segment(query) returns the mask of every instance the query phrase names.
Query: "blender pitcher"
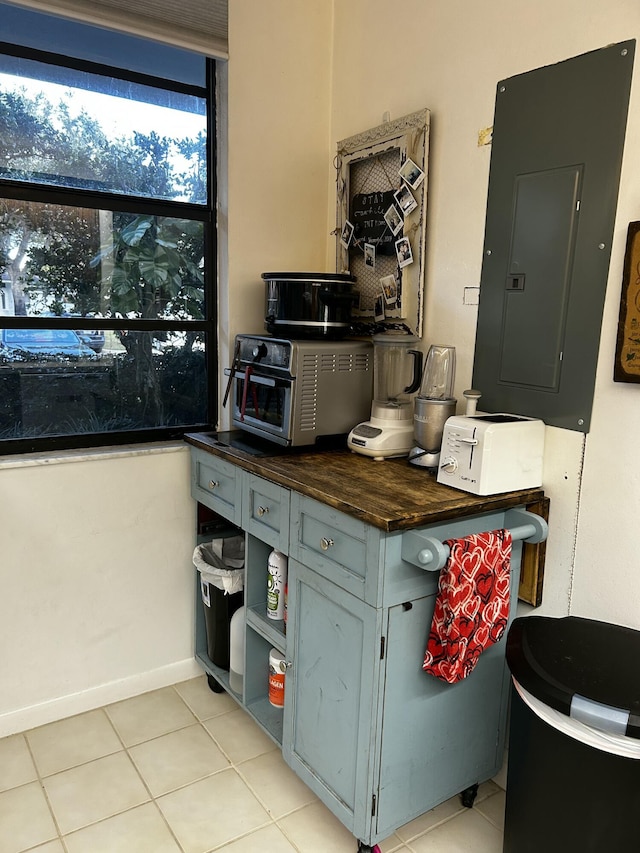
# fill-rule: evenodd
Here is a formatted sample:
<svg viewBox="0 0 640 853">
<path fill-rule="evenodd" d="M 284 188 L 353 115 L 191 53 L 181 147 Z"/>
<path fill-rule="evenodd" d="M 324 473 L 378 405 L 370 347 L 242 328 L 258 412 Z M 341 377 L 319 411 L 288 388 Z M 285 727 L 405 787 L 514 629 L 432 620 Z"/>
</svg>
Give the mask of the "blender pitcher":
<svg viewBox="0 0 640 853">
<path fill-rule="evenodd" d="M 419 393 L 415 401 L 414 428 L 416 444 L 409 453 L 409 461 L 413 464 L 432 469 L 438 466 L 443 433 L 446 420 L 455 414 L 457 401 L 453 396 L 453 388 L 455 376 L 455 347 L 434 345 L 429 349 Z"/>
<path fill-rule="evenodd" d="M 419 387 L 422 367 L 422 353 L 414 348 L 419 339 L 410 335 L 382 333 L 373 337 L 374 353 L 374 395 L 370 420 L 357 425 L 349 435 L 347 444 L 351 450 L 378 459 L 407 455 L 413 443 L 413 396 Z"/>
</svg>

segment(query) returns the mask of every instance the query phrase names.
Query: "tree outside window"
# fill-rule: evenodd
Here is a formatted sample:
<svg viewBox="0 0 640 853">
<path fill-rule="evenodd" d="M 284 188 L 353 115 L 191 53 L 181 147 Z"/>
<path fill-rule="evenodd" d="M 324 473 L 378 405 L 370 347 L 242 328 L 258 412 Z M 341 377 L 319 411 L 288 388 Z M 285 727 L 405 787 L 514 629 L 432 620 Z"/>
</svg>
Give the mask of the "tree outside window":
<svg viewBox="0 0 640 853">
<path fill-rule="evenodd" d="M 210 91 L 138 81 L 51 65 L 28 57 L 0 56 L 0 271 L 1 275 L 0 328 L 0 440 L 3 450 L 114 442 L 170 436 L 209 422 L 212 327 L 213 215 L 208 192 L 207 115 L 212 100 Z M 50 333 L 57 330 L 70 333 L 78 345 L 71 349 Z M 17 340 L 14 329 L 24 329 L 30 333 Z"/>
</svg>

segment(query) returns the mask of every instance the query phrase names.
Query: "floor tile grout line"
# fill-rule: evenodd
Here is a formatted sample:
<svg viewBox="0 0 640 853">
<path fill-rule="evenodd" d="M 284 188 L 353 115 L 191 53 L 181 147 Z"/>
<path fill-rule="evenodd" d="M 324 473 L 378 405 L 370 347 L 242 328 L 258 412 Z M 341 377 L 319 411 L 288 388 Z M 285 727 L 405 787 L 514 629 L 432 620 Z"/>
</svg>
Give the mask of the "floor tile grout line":
<svg viewBox="0 0 640 853">
<path fill-rule="evenodd" d="M 165 817 L 143 776 L 138 768 L 114 722 L 108 712 L 108 706 L 103 706 L 95 710 L 102 711 L 118 740 L 121 745 L 121 749 L 80 763 L 43 777 L 40 773 L 37 763 L 27 736 L 28 732 L 22 733 L 28 749 L 36 773 L 58 835 L 57 839 L 62 843 L 65 853 L 69 850 L 44 784 L 44 780 L 65 772 L 81 767 L 122 752 L 126 755 L 147 793 L 149 799 L 144 802 L 110 815 L 77 828 L 66 834 L 67 837 L 78 831 L 97 825 L 148 803 L 152 803 L 182 853 L 184 853 L 182 846 Z M 198 722 L 196 717 L 194 724 Z"/>
<path fill-rule="evenodd" d="M 132 765 L 147 793 L 148 799 L 140 803 L 133 805 L 115 813 L 90 822 L 63 834 L 58 826 L 59 837 L 63 839 L 77 832 L 104 822 L 105 821 L 116 817 L 121 814 L 124 814 L 150 802 L 154 802 L 154 799 L 149 789 L 130 756 L 125 747 L 122 751 Z M 87 765 L 118 754 L 118 751 L 92 760 L 79 765 L 73 768 L 68 768 L 71 770 L 87 766 Z"/>
<path fill-rule="evenodd" d="M 193 722 L 187 725 L 176 728 L 148 740 L 127 746 L 122 739 L 113 720 L 109 717 L 110 721 L 123 745 L 124 749 L 135 768 L 142 782 L 149 794 L 154 805 L 182 853 L 185 853 L 179 840 L 173 831 L 157 801 L 161 796 L 165 796 L 178 790 L 184 789 L 194 783 L 211 777 L 226 770 L 233 769 L 243 780 L 253 795 L 264 809 L 271 823 L 275 823 L 266 807 L 258 797 L 251 787 L 238 771 L 236 766 L 229 755 L 206 727 L 203 720 L 199 718 L 194 708 L 190 706 L 187 700 L 180 694 L 175 685 L 170 685 L 173 691 L 193 716 Z M 144 743 L 148 743 L 170 734 L 189 728 L 194 725 L 198 725 L 206 734 L 216 746 L 229 763 L 227 767 L 211 773 L 197 780 L 193 780 L 170 790 L 156 797 L 152 793 L 136 763 L 134 758 L 130 751 L 131 749 Z M 227 842 L 223 846 L 234 841 L 244 836 L 239 836 Z M 216 716 L 222 716 L 225 714 L 220 714 L 208 719 L 212 719 Z"/>
<path fill-rule="evenodd" d="M 312 805 L 316 802 L 321 802 L 314 793 L 314 800 L 296 807 L 285 813 L 276 817 L 272 815 L 272 819 L 276 824 L 280 821 L 296 813 L 301 811 L 308 806 Z M 241 771 L 239 766 L 233 767 L 258 801 L 268 814 L 271 814 L 267 805 L 262 799 L 258 793 L 253 787 L 249 781 Z M 242 762 L 243 764 L 254 759 L 248 759 Z M 261 756 L 255 756 L 256 759 Z"/>
<path fill-rule="evenodd" d="M 126 746 L 113 720 L 109 717 L 111 723 L 123 746 L 125 752 L 147 792 L 153 805 L 170 834 L 176 843 L 181 853 L 184 853 L 184 850 L 172 828 L 168 822 L 164 814 L 150 788 L 137 765 L 134 758 L 130 752 L 130 747 Z M 109 716 L 105 706 L 105 713 Z M 133 808 L 139 807 L 139 804 Z M 140 745 L 136 743 L 134 746 Z M 119 814 L 125 813 L 121 811 Z"/>
<path fill-rule="evenodd" d="M 239 762 L 234 762 L 229 754 L 224 749 L 222 745 L 206 727 L 203 720 L 199 719 L 192 708 L 188 704 L 184 698 L 180 696 L 182 700 L 189 709 L 195 715 L 195 723 L 186 726 L 182 726 L 149 739 L 149 740 L 127 746 L 122 739 L 113 721 L 109 716 L 109 720 L 119 739 L 122 744 L 123 750 L 127 755 L 135 768 L 152 801 L 160 813 L 172 836 L 182 851 L 180 843 L 165 818 L 161 808 L 157 802 L 159 798 L 188 787 L 193 784 L 216 775 L 227 770 L 232 770 L 239 776 L 260 805 L 264 810 L 268 820 L 263 827 L 259 827 L 249 832 L 230 839 L 213 850 L 220 850 L 229 844 L 252 834 L 265 826 L 274 825 L 284 835 L 295 850 L 299 851 L 298 847 L 293 840 L 288 836 L 286 831 L 278 822 L 297 812 L 301 811 L 312 803 L 306 803 L 284 814 L 274 817 L 263 800 L 240 769 L 242 765 L 255 758 L 268 753 L 260 753 L 259 755 L 244 759 Z M 203 729 L 208 736 L 225 757 L 229 763 L 226 768 L 222 768 L 196 780 L 192 780 L 155 797 L 152 793 L 136 763 L 134 758 L 131 754 L 130 750 L 144 743 L 149 743 L 162 737 L 188 728 L 196 723 Z M 207 719 L 213 719 L 223 716 L 228 713 L 235 713 L 238 709 L 234 708 Z M 86 826 L 96 825 L 110 818 L 104 818 L 92 824 Z M 137 807 L 135 806 L 130 809 L 125 809 L 123 813 Z M 106 707 L 103 710 L 108 714 Z"/>
<path fill-rule="evenodd" d="M 148 803 L 152 803 L 162 819 L 178 849 L 184 853 L 183 848 L 164 815 L 157 801 L 162 797 L 219 774 L 225 770 L 233 769 L 265 812 L 266 822 L 262 825 L 240 835 L 233 837 L 210 850 L 221 851 L 228 845 L 247 837 L 269 826 L 273 826 L 283 835 L 296 851 L 301 850 L 288 835 L 282 823 L 290 816 L 302 811 L 313 803 L 305 803 L 275 817 L 269 809 L 257 790 L 251 784 L 243 768 L 248 762 L 267 754 L 272 750 L 235 761 L 207 727 L 206 723 L 231 713 L 242 713 L 240 709 L 235 707 L 201 718 L 196 711 L 199 702 L 195 695 L 191 703 L 179 692 L 176 685 L 171 685 L 172 689 L 194 718 L 189 724 L 182 724 L 163 733 L 131 745 L 126 745 L 109 713 L 108 705 L 95 710 L 99 710 L 104 714 L 120 745 L 120 749 L 56 772 L 61 773 L 124 752 L 132 765 L 148 797 L 145 803 L 139 803 L 114 814 L 71 831 L 76 832 L 126 813 Z M 228 765 L 201 777 L 182 784 L 155 797 L 131 753 L 134 748 L 161 738 L 184 730 L 197 724 L 202 729 L 224 757 Z M 40 726 L 20 733 L 35 771 L 36 779 L 24 785 L 37 781 L 43 793 L 58 837 L 49 841 L 58 840 L 66 853 L 68 853 L 68 847 L 55 815 L 45 787 L 45 781 L 57 773 L 43 776 L 38 766 L 29 736 Z M 460 806 L 454 813 L 434 824 L 405 842 L 395 831 L 392 835 L 393 849 L 397 851 L 411 851 L 415 853 L 413 845 L 436 828 L 453 821 L 468 810 Z M 475 805 L 480 806 L 490 801 L 495 797 L 506 792 L 495 782 L 495 787 L 476 799 Z M 475 810 L 485 822 L 503 835 L 503 828 L 477 807 Z M 45 842 L 40 842 L 33 850 Z M 17 789 L 23 785 L 12 786 Z M 276 750 L 276 744 L 271 749 Z"/>
<path fill-rule="evenodd" d="M 175 732 L 181 731 L 194 725 L 199 722 L 195 717 L 193 721 L 162 732 L 146 739 L 129 744 L 128 745 L 120 738 L 123 744 L 123 749 L 128 749 L 133 748 L 160 738 Z"/>
<path fill-rule="evenodd" d="M 487 815 L 482 811 L 478 809 L 475 809 L 476 813 L 484 819 L 488 823 L 492 826 L 502 834 L 504 833 L 504 829 L 502 825 L 499 825 Z"/>
<path fill-rule="evenodd" d="M 206 733 L 228 761 L 229 761 L 229 766 L 236 768 L 236 765 L 232 758 L 230 754 L 209 730 L 202 721 L 200 724 Z M 209 719 L 216 719 L 225 715 L 221 714 L 214 718 Z M 236 713 L 236 709 L 233 710 L 226 713 Z"/>
<path fill-rule="evenodd" d="M 279 825 L 278 821 L 275 821 L 275 824 L 279 830 L 281 832 L 297 853 L 301 853 L 300 849 L 291 837 L 290 837 L 285 828 Z M 306 806 L 301 807 L 305 808 Z"/>
<path fill-rule="evenodd" d="M 65 849 L 65 853 L 68 849 L 65 840 L 76 833 L 81 832 L 87 829 L 98 826 L 121 815 L 134 811 L 142 806 L 153 805 L 159 813 L 170 833 L 172 838 L 176 843 L 181 853 L 184 853 L 184 849 L 166 821 L 163 814 L 156 801 L 152 798 L 151 800 L 133 805 L 121 811 L 75 829 L 65 834 L 59 836 L 59 840 L 63 843 Z M 33 849 L 37 850 L 37 847 Z M 29 853 L 29 851 L 24 852 Z"/>
<path fill-rule="evenodd" d="M 126 746 L 117 728 L 107 713 L 110 722 L 121 745 L 120 749 L 102 756 L 96 757 L 56 772 L 45 777 L 41 776 L 25 734 L 22 735 L 27 741 L 27 744 L 38 780 L 43 790 L 58 834 L 58 838 L 64 845 L 66 851 L 65 837 L 55 817 L 55 813 L 43 786 L 43 780 L 71 770 L 79 768 L 122 752 L 126 754 L 149 797 L 144 803 L 140 803 L 108 816 L 79 827 L 66 834 L 68 836 L 111 819 L 148 803 L 153 803 L 172 836 L 182 851 L 182 846 L 165 817 L 157 801 L 161 797 L 185 788 L 197 782 L 209 778 L 227 770 L 232 770 L 238 774 L 252 794 L 260 804 L 268 818 L 266 825 L 277 822 L 265 804 L 242 773 L 237 768 L 250 759 L 245 759 L 239 764 L 235 764 L 216 739 L 197 718 L 187 726 L 182 726 L 131 746 Z M 221 768 L 198 779 L 192 780 L 155 796 L 143 776 L 131 752 L 133 748 L 153 741 L 195 725 L 199 726 L 219 749 L 229 763 L 226 767 Z M 106 711 L 106 707 L 100 709 Z"/>
<path fill-rule="evenodd" d="M 126 749 L 121 737 L 106 713 L 106 706 L 95 708 L 64 718 L 44 724 L 17 734 L 22 735 L 26 742 L 38 779 L 43 781 L 51 778 L 59 774 L 76 769 L 99 759 L 108 757 Z M 53 725 L 59 722 L 63 722 L 73 720 L 74 718 L 97 712 L 98 711 L 103 711 L 117 738 L 121 745 L 119 749 L 81 761 L 45 774 L 39 770 L 36 758 L 30 743 L 28 735 L 42 728 Z"/>
<path fill-rule="evenodd" d="M 57 834 L 57 840 L 60 840 L 63 845 L 65 853 L 67 849 L 66 845 L 62 842 L 61 828 L 58 821 L 48 794 L 44 784 L 44 779 L 47 778 L 42 776 L 39 768 L 30 741 L 29 743 L 28 732 L 34 729 L 30 729 L 22 734 L 37 776 L 37 780 L 48 808 Z M 56 839 L 50 839 L 52 841 Z"/>
<path fill-rule="evenodd" d="M 150 802 L 152 803 L 164 824 L 167 828 L 171 836 L 175 841 L 181 853 L 184 853 L 183 848 L 169 823 L 151 791 L 149 786 L 144 778 L 128 748 L 125 746 L 125 752 L 147 792 L 150 798 Z M 133 808 L 139 807 L 139 804 Z"/>
<path fill-rule="evenodd" d="M 272 815 L 266 803 L 260 796 L 240 769 L 243 764 L 260 756 L 253 756 L 249 759 L 244 759 L 239 762 L 234 762 L 231 756 L 204 724 L 207 721 L 221 717 L 229 713 L 236 713 L 242 709 L 236 708 L 229 709 L 206 719 L 200 719 L 195 710 L 189 703 L 187 699 L 180 694 L 174 684 L 173 688 L 197 720 L 197 722 L 228 761 L 229 766 L 202 778 L 209 778 L 231 768 L 239 776 L 260 805 L 269 819 L 267 823 L 249 832 L 235 837 L 212 849 L 207 852 L 223 850 L 228 844 L 247 837 L 266 826 L 273 825 L 280 831 L 295 850 L 299 852 L 299 848 L 280 825 L 278 821 L 305 808 L 309 804 L 305 804 L 277 818 Z M 173 790 L 187 787 L 194 782 L 190 782 Z"/>
<path fill-rule="evenodd" d="M 122 746 L 122 749 L 126 749 L 126 746 L 119 732 L 108 711 L 108 706 L 102 706 L 100 710 L 102 710 L 108 722 Z"/>
</svg>

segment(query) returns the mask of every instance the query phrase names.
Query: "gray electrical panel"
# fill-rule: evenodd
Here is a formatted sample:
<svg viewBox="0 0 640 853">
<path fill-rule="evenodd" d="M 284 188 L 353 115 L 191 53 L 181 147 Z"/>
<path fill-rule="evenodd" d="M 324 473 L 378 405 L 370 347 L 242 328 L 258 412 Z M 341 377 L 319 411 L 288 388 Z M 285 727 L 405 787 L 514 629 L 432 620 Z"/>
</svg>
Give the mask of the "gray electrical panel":
<svg viewBox="0 0 640 853">
<path fill-rule="evenodd" d="M 603 308 L 609 266 L 634 55 L 635 41 L 628 41 L 502 81 L 497 87 L 473 383 L 482 393 L 481 410 L 538 417 L 551 425 L 587 432 L 589 428 Z"/>
</svg>

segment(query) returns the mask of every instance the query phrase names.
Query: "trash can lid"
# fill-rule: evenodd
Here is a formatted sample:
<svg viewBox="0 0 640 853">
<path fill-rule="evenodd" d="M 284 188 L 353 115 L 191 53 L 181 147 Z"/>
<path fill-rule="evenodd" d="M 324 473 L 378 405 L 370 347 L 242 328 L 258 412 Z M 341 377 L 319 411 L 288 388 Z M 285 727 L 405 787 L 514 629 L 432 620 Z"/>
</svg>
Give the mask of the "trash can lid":
<svg viewBox="0 0 640 853">
<path fill-rule="evenodd" d="M 555 710 L 600 729 L 640 739 L 640 667 L 636 666 L 640 655 L 640 632 L 623 626 L 579 617 L 560 618 L 531 616 L 514 619 L 507 637 L 506 658 L 513 677 L 531 694 Z"/>
</svg>

